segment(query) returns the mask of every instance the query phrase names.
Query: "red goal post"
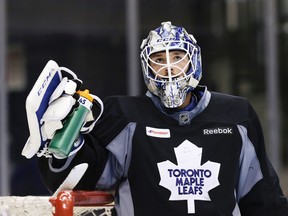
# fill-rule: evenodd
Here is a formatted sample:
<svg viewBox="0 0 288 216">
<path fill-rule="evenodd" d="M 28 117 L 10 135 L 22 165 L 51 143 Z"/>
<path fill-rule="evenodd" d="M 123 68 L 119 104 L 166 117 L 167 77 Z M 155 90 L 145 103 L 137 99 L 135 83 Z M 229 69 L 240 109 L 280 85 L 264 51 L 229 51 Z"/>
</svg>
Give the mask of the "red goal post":
<svg viewBox="0 0 288 216">
<path fill-rule="evenodd" d="M 85 191 L 62 190 L 55 197 L 43 196 L 0 196 L 0 216 L 33 216 L 37 215 L 46 216 L 82 216 L 86 215 L 105 216 L 112 216 L 112 212 L 114 211 L 114 193 L 105 191 Z"/>
<path fill-rule="evenodd" d="M 113 205 L 114 197 L 112 193 L 111 192 L 101 191 L 76 191 L 66 190 L 58 193 L 57 197 L 51 197 L 49 200 L 52 204 L 54 207 L 54 216 L 73 216 L 73 213 L 74 207 L 87 206 L 85 207 L 91 206 L 89 207 L 96 206 L 108 206 L 112 207 Z"/>
</svg>

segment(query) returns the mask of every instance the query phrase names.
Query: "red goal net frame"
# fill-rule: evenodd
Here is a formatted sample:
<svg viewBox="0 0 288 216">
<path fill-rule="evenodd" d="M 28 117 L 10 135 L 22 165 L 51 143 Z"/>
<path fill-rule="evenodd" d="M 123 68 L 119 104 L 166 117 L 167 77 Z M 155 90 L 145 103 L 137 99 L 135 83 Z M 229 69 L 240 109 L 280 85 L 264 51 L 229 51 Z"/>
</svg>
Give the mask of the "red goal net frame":
<svg viewBox="0 0 288 216">
<path fill-rule="evenodd" d="M 73 213 L 74 207 L 79 207 L 81 206 L 86 207 L 91 206 L 113 207 L 114 196 L 112 192 L 100 191 L 81 191 L 66 190 L 59 192 L 57 196 L 55 197 L 51 197 L 49 200 L 52 205 L 54 208 L 53 216 L 73 216 Z"/>
</svg>

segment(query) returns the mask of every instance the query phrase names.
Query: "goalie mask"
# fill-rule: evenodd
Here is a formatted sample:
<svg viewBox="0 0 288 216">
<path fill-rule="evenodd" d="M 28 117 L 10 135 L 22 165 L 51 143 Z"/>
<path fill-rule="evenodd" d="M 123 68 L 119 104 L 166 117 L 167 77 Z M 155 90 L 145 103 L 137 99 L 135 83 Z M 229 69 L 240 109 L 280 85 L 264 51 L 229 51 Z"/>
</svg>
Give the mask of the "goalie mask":
<svg viewBox="0 0 288 216">
<path fill-rule="evenodd" d="M 200 48 L 196 43 L 195 38 L 187 33 L 185 29 L 181 27 L 174 26 L 169 22 L 163 22 L 160 27 L 150 32 L 147 38 L 142 41 L 140 58 L 141 56 L 142 69 L 145 83 L 149 91 L 160 98 L 163 105 L 168 108 L 176 108 L 181 106 L 185 101 L 188 93 L 194 89 L 198 84 L 202 76 L 201 55 Z"/>
</svg>

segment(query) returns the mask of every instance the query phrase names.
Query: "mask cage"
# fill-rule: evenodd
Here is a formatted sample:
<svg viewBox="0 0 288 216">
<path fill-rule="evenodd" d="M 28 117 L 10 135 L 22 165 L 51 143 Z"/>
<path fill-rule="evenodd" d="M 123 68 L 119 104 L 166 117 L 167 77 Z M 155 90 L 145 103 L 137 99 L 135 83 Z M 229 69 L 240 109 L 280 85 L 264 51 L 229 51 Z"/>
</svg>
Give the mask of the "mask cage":
<svg viewBox="0 0 288 216">
<path fill-rule="evenodd" d="M 188 81 L 190 77 L 194 74 L 197 68 L 198 54 L 196 46 L 188 42 L 184 41 L 170 41 L 168 42 L 162 41 L 154 44 L 153 45 L 149 45 L 144 48 L 140 54 L 142 62 L 142 65 L 146 79 L 159 83 L 172 82 L 178 82 L 184 80 Z M 150 58 L 152 54 L 159 52 L 164 52 L 162 51 L 166 52 L 166 59 L 168 60 L 165 64 L 155 62 Z M 175 62 L 169 62 L 170 57 L 169 56 L 169 52 L 174 50 L 178 50 L 186 52 L 185 53 L 184 57 L 179 60 Z M 187 63 L 184 67 L 180 68 L 177 64 L 182 61 L 185 57 L 189 57 Z M 152 62 L 161 67 L 156 71 L 152 68 L 150 64 Z M 161 75 L 159 72 L 163 69 L 168 69 L 168 75 Z M 172 74 L 171 68 L 179 69 L 179 72 L 176 74 Z"/>
</svg>

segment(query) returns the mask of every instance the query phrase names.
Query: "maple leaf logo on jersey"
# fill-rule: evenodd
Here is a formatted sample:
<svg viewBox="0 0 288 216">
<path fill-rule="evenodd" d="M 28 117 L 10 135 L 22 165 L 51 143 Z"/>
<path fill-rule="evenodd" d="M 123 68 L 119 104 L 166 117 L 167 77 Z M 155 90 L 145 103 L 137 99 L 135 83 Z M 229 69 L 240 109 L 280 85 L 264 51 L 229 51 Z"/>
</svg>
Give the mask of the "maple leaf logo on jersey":
<svg viewBox="0 0 288 216">
<path fill-rule="evenodd" d="M 157 164 L 161 179 L 159 185 L 163 186 L 171 191 L 171 195 L 169 198 L 170 201 L 183 200 L 187 200 L 188 209 L 188 213 L 191 214 L 195 213 L 195 200 L 211 201 L 208 192 L 219 185 L 218 177 L 220 168 L 220 164 L 215 162 L 208 161 L 201 165 L 202 153 L 202 148 L 198 147 L 190 141 L 186 140 L 174 149 L 178 165 L 176 165 L 168 160 Z"/>
</svg>

